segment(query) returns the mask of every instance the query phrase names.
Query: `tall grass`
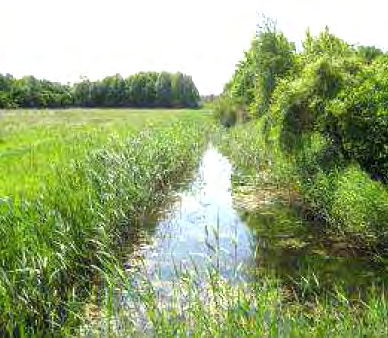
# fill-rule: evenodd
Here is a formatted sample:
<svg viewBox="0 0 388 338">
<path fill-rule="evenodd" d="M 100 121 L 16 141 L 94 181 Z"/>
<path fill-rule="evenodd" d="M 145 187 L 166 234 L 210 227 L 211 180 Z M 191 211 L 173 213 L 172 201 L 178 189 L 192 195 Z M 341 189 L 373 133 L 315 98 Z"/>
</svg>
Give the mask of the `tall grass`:
<svg viewBox="0 0 388 338">
<path fill-rule="evenodd" d="M 39 177 L 31 185 L 12 190 L 10 186 L 2 191 L 9 192 L 0 201 L 0 303 L 0 335 L 5 336 L 33 336 L 69 334 L 76 325 L 97 272 L 101 275 L 109 275 L 115 268 L 114 247 L 132 224 L 147 217 L 163 201 L 166 191 L 181 178 L 184 173 L 195 166 L 203 149 L 210 126 L 209 119 L 198 112 L 178 112 L 165 116 L 160 112 L 151 119 L 145 113 L 142 120 L 132 127 L 130 117 L 123 120 L 117 119 L 108 127 L 94 128 L 86 123 L 87 134 L 81 133 L 62 143 L 66 148 L 57 158 L 49 140 L 43 148 L 31 147 L 40 159 L 54 159 L 54 164 L 48 171 L 43 160 L 37 167 L 18 170 L 14 172 L 15 177 Z M 0 166 L 8 167 L 7 158 Z M 12 182 L 12 173 L 8 172 L 9 178 Z M 36 132 L 27 129 L 26 134 Z M 44 132 L 44 123 L 39 128 Z M 6 182 L 8 178 L 2 177 L 2 181 Z M 68 134 L 74 133 L 74 128 Z"/>
<path fill-rule="evenodd" d="M 292 283 L 255 271 L 252 277 L 238 283 L 224 278 L 217 268 L 217 263 L 208 267 L 205 274 L 194 266 L 176 272 L 175 278 L 168 283 L 158 276 L 139 275 L 134 277 L 132 272 L 118 272 L 120 279 L 104 289 L 106 293 L 99 310 L 99 319 L 82 327 L 80 334 L 85 336 L 140 337 L 339 337 L 385 337 L 388 333 L 388 310 L 385 292 L 383 287 L 376 288 L 372 285 L 361 291 L 347 290 L 341 286 L 339 281 L 334 281 L 329 289 L 313 270 L 308 274 L 295 277 Z M 263 125 L 261 120 L 230 129 L 226 134 L 222 134 L 219 144 L 222 150 L 230 156 L 235 166 L 235 174 L 239 180 L 238 184 L 253 184 L 259 186 L 265 184 L 277 184 L 279 189 L 294 189 L 301 193 L 301 187 L 305 187 L 295 162 L 287 158 L 271 144 L 271 140 L 264 139 L 261 133 Z M 358 169 L 349 168 L 346 174 L 353 185 L 355 181 L 353 174 L 360 179 L 370 179 Z M 272 231 L 285 234 L 275 218 L 271 223 Z M 300 222 L 286 226 L 302 227 L 305 223 Z M 350 191 L 344 179 L 342 191 Z M 355 198 L 360 195 L 350 195 Z M 355 207 L 350 204 L 349 209 Z"/>
<path fill-rule="evenodd" d="M 351 299 L 339 288 L 331 292 L 317 293 L 318 280 L 301 276 L 299 286 L 295 293 L 280 282 L 272 278 L 259 275 L 252 281 L 241 282 L 237 284 L 225 279 L 213 265 L 207 271 L 205 275 L 198 273 L 195 267 L 177 271 L 174 280 L 167 286 L 161 287 L 158 278 L 146 279 L 142 282 L 133 283 L 130 276 L 122 274 L 121 289 L 118 296 L 116 287 L 106 288 L 105 298 L 101 304 L 99 319 L 89 326 L 84 326 L 80 332 L 80 336 L 143 337 L 285 337 L 381 337 L 388 335 L 388 308 L 384 293 L 376 292 L 372 288 L 366 298 Z"/>
<path fill-rule="evenodd" d="M 150 125 L 158 124 L 183 115 L 189 115 L 193 112 L 185 110 L 170 111 L 166 110 L 88 109 L 72 109 L 55 111 L 47 110 L 3 111 L 0 116 L 0 128 L 2 140 L 0 144 L 0 170 L 2 174 L 0 178 L 0 196 L 14 195 L 22 195 L 26 197 L 32 197 L 40 193 L 41 188 L 48 183 L 55 172 L 55 167 L 66 167 L 75 160 L 84 158 L 90 151 L 129 136 L 135 132 Z"/>
</svg>

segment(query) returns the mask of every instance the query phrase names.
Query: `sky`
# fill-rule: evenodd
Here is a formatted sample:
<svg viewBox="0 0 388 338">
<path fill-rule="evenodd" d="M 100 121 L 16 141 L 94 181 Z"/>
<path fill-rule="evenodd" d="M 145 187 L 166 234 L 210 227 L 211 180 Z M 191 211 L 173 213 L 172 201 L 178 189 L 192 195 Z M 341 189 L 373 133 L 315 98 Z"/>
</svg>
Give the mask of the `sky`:
<svg viewBox="0 0 388 338">
<path fill-rule="evenodd" d="M 125 76 L 141 71 L 180 71 L 192 76 L 201 94 L 218 94 L 233 73 L 236 63 L 242 58 L 244 50 L 248 49 L 261 15 L 273 18 L 277 22 L 277 26 L 290 40 L 300 44 L 308 27 L 314 35 L 328 25 L 333 33 L 353 44 L 375 45 L 388 51 L 386 8 L 382 0 L 213 0 L 0 0 L 0 73 L 9 73 L 17 77 L 29 75 L 65 83 L 78 81 L 82 75 L 94 80 L 118 73 Z"/>
</svg>

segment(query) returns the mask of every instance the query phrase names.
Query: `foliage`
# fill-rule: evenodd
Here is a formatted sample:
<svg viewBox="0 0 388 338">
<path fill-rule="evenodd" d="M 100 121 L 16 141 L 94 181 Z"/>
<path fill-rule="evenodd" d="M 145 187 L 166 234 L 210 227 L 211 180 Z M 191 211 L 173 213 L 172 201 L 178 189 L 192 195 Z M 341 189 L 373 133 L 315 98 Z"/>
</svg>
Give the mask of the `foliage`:
<svg viewBox="0 0 388 338">
<path fill-rule="evenodd" d="M 357 52 L 367 63 L 371 63 L 373 61 L 377 58 L 384 55 L 384 52 L 380 49 L 374 46 L 358 46 L 357 51 Z"/>
<path fill-rule="evenodd" d="M 275 91 L 274 97 L 274 101 L 268 114 L 271 118 L 273 125 L 279 125 L 281 129 L 280 134 L 280 141 L 284 149 L 288 151 L 300 147 L 300 141 L 307 136 L 315 131 L 319 131 L 328 136 L 335 142 L 340 142 L 337 138 L 339 137 L 334 131 L 336 127 L 336 122 L 331 114 L 329 114 L 326 108 L 328 103 L 337 96 L 340 91 L 346 86 L 350 84 L 352 80 L 348 70 L 350 64 L 342 60 L 334 61 L 327 57 L 320 57 L 305 66 L 298 77 L 294 79 L 286 79 L 281 82 Z M 351 64 L 352 67 L 357 68 L 357 64 Z"/>
<path fill-rule="evenodd" d="M 252 41 L 250 49 L 244 53 L 244 59 L 237 64 L 235 72 L 231 80 L 225 87 L 224 93 L 232 98 L 241 105 L 255 117 L 265 114 L 269 107 L 271 102 L 273 92 L 279 79 L 287 76 L 291 74 L 295 66 L 296 61 L 295 56 L 295 45 L 289 42 L 283 34 L 277 30 L 275 24 L 269 20 L 265 20 L 262 26 L 258 31 L 255 37 Z"/>
<path fill-rule="evenodd" d="M 256 82 L 255 101 L 252 108 L 254 116 L 259 116 L 265 114 L 269 108 L 271 103 L 273 93 L 279 80 L 284 77 L 289 76 L 295 65 L 295 45 L 287 40 L 283 33 L 277 31 L 275 27 L 267 24 L 262 30 L 258 32 L 254 45 L 254 50 L 256 62 Z"/>
<path fill-rule="evenodd" d="M 215 103 L 213 108 L 213 112 L 215 117 L 222 125 L 226 127 L 230 127 L 234 125 L 238 122 L 242 122 L 247 119 L 247 115 L 242 104 L 238 104 L 231 98 L 225 95 L 218 98 Z"/>
<path fill-rule="evenodd" d="M 118 74 L 107 77 L 100 81 L 91 81 L 86 78 L 72 86 L 43 80 L 39 80 L 31 76 L 16 79 L 9 75 L 4 76 L 0 74 L 0 108 L 47 108 L 88 107 L 168 107 L 179 108 L 188 107 L 193 108 L 197 107 L 200 99 L 198 91 L 191 77 L 180 73 L 173 74 L 164 72 L 141 72 L 125 79 Z"/>
<path fill-rule="evenodd" d="M 354 52 L 350 45 L 343 40 L 331 33 L 327 26 L 317 37 L 313 37 L 309 31 L 307 31 L 305 39 L 303 43 L 303 49 L 302 56 L 306 64 L 314 60 L 323 56 L 334 58 L 342 58 L 351 56 Z"/>
<path fill-rule="evenodd" d="M 336 137 L 340 139 L 342 152 L 349 158 L 359 163 L 365 171 L 372 175 L 376 179 L 388 182 L 388 79 L 388 69 L 385 62 L 374 61 L 372 65 L 364 68 L 356 81 L 347 83 L 347 87 L 344 88 L 330 107 L 330 116 L 334 122 L 328 127 L 328 131 L 331 137 Z"/>
<path fill-rule="evenodd" d="M 268 41 L 256 46 L 256 62 L 254 66 L 244 68 L 248 72 L 244 78 L 256 77 L 256 87 L 247 94 L 241 91 L 239 95 L 231 96 L 234 100 L 231 105 L 244 101 L 241 95 L 250 101 L 254 93 L 256 102 L 264 102 L 257 124 L 239 127 L 231 134 L 229 144 L 240 149 L 234 156 L 239 159 L 237 163 L 250 162 L 256 171 L 269 170 L 273 180 L 279 181 L 301 194 L 309 208 L 340 234 L 356 235 L 365 244 L 385 246 L 387 241 L 388 209 L 388 197 L 385 189 L 388 178 L 388 115 L 387 56 L 380 50 L 374 47 L 354 47 L 334 35 L 327 28 L 315 38 L 308 31 L 301 52 L 289 55 L 290 45 L 271 30 L 259 33 L 256 41 Z M 258 84 L 261 78 L 268 86 L 266 91 Z M 234 82 L 242 84 L 241 80 L 235 75 L 231 82 L 237 88 Z M 280 62 L 275 68 L 271 62 L 276 59 L 276 54 Z M 226 87 L 224 95 L 233 91 L 230 84 Z M 236 75 L 243 69 L 237 66 Z M 246 64 L 249 59 L 245 57 L 242 64 Z M 271 78 L 265 74 L 278 74 Z M 244 128 L 251 131 L 244 134 Z M 283 46 L 274 48 L 268 46 Z"/>
</svg>

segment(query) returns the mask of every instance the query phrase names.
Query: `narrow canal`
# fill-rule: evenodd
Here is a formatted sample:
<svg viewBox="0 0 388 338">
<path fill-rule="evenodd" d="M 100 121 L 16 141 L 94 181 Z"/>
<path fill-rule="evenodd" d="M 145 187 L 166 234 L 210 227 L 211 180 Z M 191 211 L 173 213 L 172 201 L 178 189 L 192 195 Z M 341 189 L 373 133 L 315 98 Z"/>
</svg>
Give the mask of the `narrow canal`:
<svg viewBox="0 0 388 338">
<path fill-rule="evenodd" d="M 135 317 L 140 330 L 147 326 L 145 310 L 141 299 L 134 297 L 133 289 L 142 294 L 142 285 L 150 285 L 162 303 L 170 301 L 174 283 L 182 273 L 193 272 L 201 284 L 209 270 L 216 271 L 226 280 L 232 283 L 268 276 L 276 278 L 287 287 L 304 289 L 303 283 L 315 283 L 314 291 L 319 293 L 340 286 L 349 294 L 354 294 L 357 298 L 367 287 L 383 285 L 388 276 L 386 267 L 348 245 L 334 239 L 328 241 L 319 228 L 321 224 L 312 221 L 303 216 L 303 212 L 271 187 L 245 187 L 237 183 L 233 184 L 233 168 L 229 160 L 214 147 L 210 145 L 204 153 L 197 172 L 182 185 L 182 189 L 175 192 L 166 208 L 162 209 L 153 219 L 131 228 L 126 245 L 121 249 L 126 280 L 122 286 L 115 290 L 113 298 L 113 309 L 116 326 L 121 326 L 130 313 L 132 325 Z"/>
<path fill-rule="evenodd" d="M 350 246 L 335 240 L 327 241 L 323 233 L 319 231 L 320 224 L 304 218 L 303 213 L 280 194 L 268 187 L 258 190 L 243 189 L 237 184 L 233 184 L 233 168 L 229 160 L 210 144 L 204 154 L 198 170 L 193 179 L 186 183 L 182 191 L 177 192 L 167 210 L 162 210 L 157 219 L 149 224 L 140 224 L 133 232 L 124 265 L 130 276 L 147 276 L 147 280 L 157 280 L 158 289 L 168 288 L 168 284 L 176 278 L 177 272 L 195 268 L 197 272 L 207 270 L 209 266 L 216 269 L 222 276 L 231 281 L 247 278 L 246 271 L 259 271 L 287 281 L 294 281 L 300 277 L 312 276 L 319 281 L 322 287 L 330 287 L 333 283 L 351 291 L 370 285 L 372 279 L 376 285 L 387 276 L 385 267 L 377 263 Z"/>
</svg>

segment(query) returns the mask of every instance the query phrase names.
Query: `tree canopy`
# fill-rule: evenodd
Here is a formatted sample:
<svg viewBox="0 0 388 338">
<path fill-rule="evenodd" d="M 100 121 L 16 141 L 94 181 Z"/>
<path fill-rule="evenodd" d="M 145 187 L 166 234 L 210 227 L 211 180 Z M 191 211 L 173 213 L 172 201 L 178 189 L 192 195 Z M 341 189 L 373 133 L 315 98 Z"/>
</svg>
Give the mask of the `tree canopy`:
<svg viewBox="0 0 388 338">
<path fill-rule="evenodd" d="M 193 108 L 198 106 L 200 98 L 199 93 L 191 77 L 182 73 L 152 72 L 141 72 L 125 78 L 118 74 L 110 76 L 98 81 L 91 81 L 85 77 L 73 85 L 69 85 L 38 79 L 32 76 L 28 76 L 18 79 L 8 74 L 0 76 L 0 108 L 52 108 L 81 107 L 157 107 L 180 108 L 188 107 Z"/>
<path fill-rule="evenodd" d="M 357 163 L 374 178 L 388 182 L 388 109 L 387 54 L 373 46 L 352 46 L 336 36 L 327 28 L 318 35 L 313 37 L 308 31 L 301 51 L 297 52 L 293 43 L 289 42 L 271 21 L 266 21 L 259 29 L 243 59 L 237 65 L 234 75 L 225 87 L 216 111 L 216 115 L 224 125 L 229 126 L 239 121 L 242 115 L 252 119 L 264 119 L 266 128 L 263 132 L 269 135 L 276 135 L 282 150 L 288 153 L 307 152 L 307 139 L 320 137 L 327 143 L 326 153 L 336 153 L 337 158 L 347 163 Z"/>
</svg>

